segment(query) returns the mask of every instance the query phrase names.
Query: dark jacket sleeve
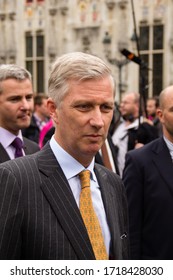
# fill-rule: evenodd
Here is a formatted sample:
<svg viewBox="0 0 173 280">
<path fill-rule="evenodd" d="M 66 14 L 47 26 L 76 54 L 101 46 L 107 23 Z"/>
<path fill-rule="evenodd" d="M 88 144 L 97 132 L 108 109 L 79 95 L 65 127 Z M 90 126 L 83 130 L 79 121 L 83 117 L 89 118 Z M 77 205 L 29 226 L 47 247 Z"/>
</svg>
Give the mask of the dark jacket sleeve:
<svg viewBox="0 0 173 280">
<path fill-rule="evenodd" d="M 126 161 L 125 168 L 123 174 L 123 183 L 124 183 L 127 195 L 129 214 L 129 223 L 130 245 L 130 253 L 131 259 L 141 259 L 141 244 L 142 232 L 143 210 L 143 179 L 142 181 L 143 176 L 142 176 L 140 168 L 140 164 L 136 158 L 135 159 L 134 151 L 126 153 Z"/>
</svg>

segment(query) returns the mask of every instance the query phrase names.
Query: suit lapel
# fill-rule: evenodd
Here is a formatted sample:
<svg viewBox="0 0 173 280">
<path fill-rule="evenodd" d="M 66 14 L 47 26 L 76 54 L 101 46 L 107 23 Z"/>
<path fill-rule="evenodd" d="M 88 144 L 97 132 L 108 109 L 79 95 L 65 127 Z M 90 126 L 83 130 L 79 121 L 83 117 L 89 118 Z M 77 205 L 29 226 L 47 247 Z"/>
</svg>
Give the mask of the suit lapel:
<svg viewBox="0 0 173 280">
<path fill-rule="evenodd" d="M 118 202 L 116 202 L 117 198 L 116 194 L 115 193 L 115 182 L 110 182 L 107 177 L 107 173 L 104 171 L 106 170 L 101 167 L 102 166 L 96 165 L 95 171 L 97 178 L 101 191 L 103 201 L 109 227 L 111 236 L 111 243 L 110 254 L 112 254 L 114 259 L 119 259 L 120 257 L 119 253 L 122 249 L 120 247 L 121 243 L 116 241 L 120 240 L 120 234 L 118 214 L 117 208 Z"/>
<path fill-rule="evenodd" d="M 47 178 L 43 182 L 41 188 L 44 194 L 48 200 L 58 220 L 67 236 L 79 259 L 95 259 L 94 255 L 89 239 L 87 232 L 82 219 L 77 205 L 67 180 L 62 170 L 52 152 L 48 143 L 43 149 L 40 154 L 39 159 L 39 167 L 40 171 L 46 174 Z"/>
<path fill-rule="evenodd" d="M 28 144 L 26 142 L 25 138 L 23 136 L 24 145 L 24 149 L 23 147 L 25 154 L 26 155 L 32 154 L 31 153 L 28 148 Z"/>
<path fill-rule="evenodd" d="M 32 154 L 40 150 L 40 149 L 38 145 L 38 144 L 24 137 L 23 136 L 24 146 L 24 151 L 26 155 Z"/>
<path fill-rule="evenodd" d="M 153 150 L 153 161 L 157 168 L 161 176 L 173 193 L 173 164 L 169 151 L 163 138 L 162 137 L 158 143 L 158 147 L 157 145 Z"/>
<path fill-rule="evenodd" d="M 6 161 L 10 160 L 10 158 L 8 154 L 0 142 L 0 163 L 2 163 Z"/>
</svg>

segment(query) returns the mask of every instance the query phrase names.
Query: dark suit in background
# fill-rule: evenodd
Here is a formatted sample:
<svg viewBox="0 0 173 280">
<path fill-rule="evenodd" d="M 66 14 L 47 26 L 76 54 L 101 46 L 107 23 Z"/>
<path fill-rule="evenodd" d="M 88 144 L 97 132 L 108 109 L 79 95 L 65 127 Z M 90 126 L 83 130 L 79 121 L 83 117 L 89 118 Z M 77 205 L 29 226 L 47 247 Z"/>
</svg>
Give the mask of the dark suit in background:
<svg viewBox="0 0 173 280">
<path fill-rule="evenodd" d="M 126 162 L 123 179 L 127 193 L 129 208 L 130 239 L 131 255 L 131 259 L 173 259 L 173 189 L 173 163 L 167 146 L 163 138 L 158 138 L 158 139 L 150 143 L 139 149 L 128 152 L 126 156 Z"/>
<path fill-rule="evenodd" d="M 48 143 L 41 151 L 31 156 L 27 156 L 2 164 L 0 171 L 0 181 L 3 186 L 0 192 L 0 203 L 2 211 L 0 217 L 0 259 L 95 259 L 93 251 L 78 207 L 76 203 L 67 180 L 63 172 L 50 148 Z M 128 257 L 127 228 L 126 198 L 124 189 L 121 181 L 117 175 L 102 166 L 95 164 L 95 171 L 100 187 L 107 218 L 110 229 L 112 241 L 110 251 L 110 259 L 125 259 Z M 8 205 L 5 201 L 9 201 Z M 4 202 L 4 195 L 6 198 Z"/>
</svg>

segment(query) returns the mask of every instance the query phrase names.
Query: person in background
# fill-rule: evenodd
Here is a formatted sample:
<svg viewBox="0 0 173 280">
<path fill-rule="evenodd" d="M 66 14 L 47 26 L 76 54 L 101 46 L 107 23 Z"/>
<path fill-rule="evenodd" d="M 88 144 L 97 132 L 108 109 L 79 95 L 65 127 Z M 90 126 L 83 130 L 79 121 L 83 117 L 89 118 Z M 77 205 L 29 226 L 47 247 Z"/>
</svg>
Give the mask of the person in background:
<svg viewBox="0 0 173 280">
<path fill-rule="evenodd" d="M 25 69 L 17 65 L 9 64 L 1 64 L 0 67 L 0 163 L 7 161 L 16 157 L 28 154 L 34 153 L 39 150 L 39 146 L 27 139 L 22 136 L 21 129 L 28 127 L 30 124 L 33 107 L 33 91 L 31 79 L 31 74 Z"/>
<path fill-rule="evenodd" d="M 120 103 L 119 110 L 121 114 L 120 120 L 112 134 L 112 141 L 117 151 L 117 163 L 121 178 L 122 177 L 125 161 L 125 156 L 127 151 L 140 147 L 149 142 L 157 138 L 158 137 L 157 132 L 151 121 L 149 121 L 145 118 L 143 116 L 139 116 L 139 110 L 140 94 L 133 92 L 124 94 Z"/>
<path fill-rule="evenodd" d="M 52 119 L 50 119 L 43 127 L 40 132 L 39 137 L 39 147 L 42 148 L 43 148 L 43 147 L 46 143 L 49 139 L 50 141 L 50 139 L 54 133 L 55 127 L 54 129 L 54 125 Z"/>
<path fill-rule="evenodd" d="M 157 128 L 158 134 L 160 137 L 162 134 L 162 126 L 160 122 L 159 117 L 157 115 L 157 110 L 159 107 L 159 96 L 154 96 L 152 97 L 147 99 L 146 109 L 148 117 L 148 119 L 152 121 L 154 126 Z"/>
<path fill-rule="evenodd" d="M 119 171 L 117 163 L 117 157 L 116 150 L 113 143 L 112 144 L 112 139 L 110 134 L 108 132 L 107 139 L 105 141 L 104 146 L 103 144 L 100 150 L 99 150 L 95 156 L 95 162 L 100 164 L 106 167 L 119 175 Z"/>
<path fill-rule="evenodd" d="M 78 52 L 64 54 L 57 58 L 51 71 L 48 86 L 49 98 L 47 104 L 49 112 L 55 126 L 55 133 L 50 140 L 38 153 L 1 164 L 0 169 L 1 194 L 0 199 L 1 210 L 0 215 L 0 259 L 70 259 L 74 260 L 117 259 L 127 259 L 129 255 L 127 202 L 125 191 L 122 181 L 118 175 L 103 166 L 99 165 L 94 162 L 95 155 L 104 143 L 107 136 L 113 113 L 114 103 L 114 81 L 110 69 L 103 60 L 94 55 Z"/>
<path fill-rule="evenodd" d="M 22 130 L 22 134 L 27 138 L 37 143 L 39 143 L 39 140 L 40 132 L 45 124 L 49 121 L 49 114 L 47 108 L 47 99 L 48 97 L 44 94 L 38 93 L 38 94 L 34 96 L 34 111 L 31 120 L 30 126 Z"/>
<path fill-rule="evenodd" d="M 153 120 L 157 119 L 157 110 L 159 107 L 159 96 L 154 96 L 152 97 L 147 99 L 146 109 L 148 117 L 151 121 L 155 121 Z"/>
<path fill-rule="evenodd" d="M 123 177 L 124 184 L 127 192 L 129 211 L 130 235 L 131 258 L 136 259 L 173 260 L 173 222 L 173 167 L 173 84 L 163 90 L 160 95 L 160 108 L 158 108 L 158 115 L 163 128 L 163 136 L 139 149 L 128 152 L 126 156 L 126 162 Z"/>
</svg>

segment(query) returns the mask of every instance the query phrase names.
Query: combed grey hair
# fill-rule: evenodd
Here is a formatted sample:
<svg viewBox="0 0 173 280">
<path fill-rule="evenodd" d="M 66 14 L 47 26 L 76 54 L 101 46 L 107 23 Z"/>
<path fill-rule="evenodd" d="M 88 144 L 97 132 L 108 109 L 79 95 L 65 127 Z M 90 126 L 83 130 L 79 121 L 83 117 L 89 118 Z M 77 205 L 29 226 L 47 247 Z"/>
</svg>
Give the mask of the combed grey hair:
<svg viewBox="0 0 173 280">
<path fill-rule="evenodd" d="M 2 82 L 8 79 L 15 79 L 21 81 L 27 79 L 32 80 L 31 73 L 24 68 L 14 64 L 1 64 L 0 67 L 0 93 L 2 93 L 3 89 L 1 85 L 1 81 Z"/>
<path fill-rule="evenodd" d="M 111 69 L 108 66 L 103 60 L 96 56 L 90 54 L 79 52 L 74 52 L 72 53 L 68 53 L 58 57 L 53 65 L 52 69 L 48 83 L 48 95 L 52 98 L 56 105 L 58 107 L 66 94 L 68 93 L 69 89 L 69 80 L 83 81 L 93 79 L 99 79 L 103 78 L 107 76 L 109 77 L 112 84 L 113 92 L 115 91 L 115 87 L 114 80 L 111 73 Z"/>
</svg>

